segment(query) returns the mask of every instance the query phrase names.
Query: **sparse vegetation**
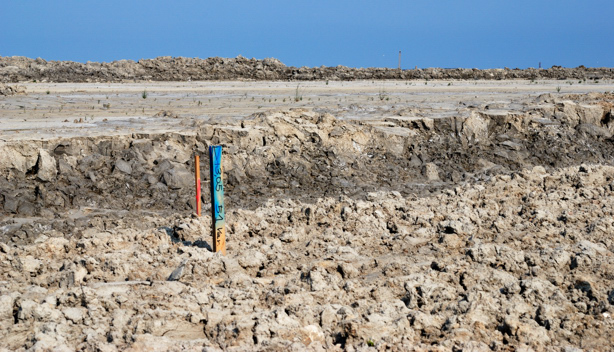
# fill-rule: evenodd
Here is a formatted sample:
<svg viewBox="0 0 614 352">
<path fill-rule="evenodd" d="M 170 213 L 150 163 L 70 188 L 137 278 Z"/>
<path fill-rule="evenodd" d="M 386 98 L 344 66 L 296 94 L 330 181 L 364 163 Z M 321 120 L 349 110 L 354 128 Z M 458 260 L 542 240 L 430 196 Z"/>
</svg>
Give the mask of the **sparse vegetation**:
<svg viewBox="0 0 614 352">
<path fill-rule="evenodd" d="M 147 99 L 148 95 L 148 93 L 145 89 L 142 93 L 142 97 L 143 99 Z"/>
<path fill-rule="evenodd" d="M 389 97 L 387 93 L 383 87 L 379 90 L 378 96 L 380 100 L 380 101 L 389 100 Z"/>
<path fill-rule="evenodd" d="M 300 84 L 297 84 L 297 86 L 295 92 L 295 96 L 294 98 L 295 102 L 302 101 L 303 99 L 302 92 L 300 90 Z"/>
</svg>

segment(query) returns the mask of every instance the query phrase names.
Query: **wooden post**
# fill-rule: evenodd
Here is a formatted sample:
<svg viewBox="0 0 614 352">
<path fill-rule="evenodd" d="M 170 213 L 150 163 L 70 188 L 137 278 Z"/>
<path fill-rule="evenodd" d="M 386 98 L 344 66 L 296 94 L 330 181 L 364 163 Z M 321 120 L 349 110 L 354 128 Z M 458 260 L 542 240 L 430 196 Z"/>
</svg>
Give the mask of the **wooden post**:
<svg viewBox="0 0 614 352">
<path fill-rule="evenodd" d="M 399 51 L 399 56 L 398 69 L 401 70 L 401 51 Z"/>
<path fill-rule="evenodd" d="M 224 198 L 223 185 L 223 169 L 221 164 L 222 152 L 222 146 L 209 146 L 210 168 L 210 176 L 212 220 L 213 250 L 215 252 L 219 252 L 221 251 L 224 256 L 226 253 L 225 226 Z"/>
<path fill-rule="evenodd" d="M 200 166 L 199 155 L 195 155 L 195 176 L 196 198 L 196 212 L 197 216 L 201 217 L 201 187 L 200 170 Z"/>
</svg>

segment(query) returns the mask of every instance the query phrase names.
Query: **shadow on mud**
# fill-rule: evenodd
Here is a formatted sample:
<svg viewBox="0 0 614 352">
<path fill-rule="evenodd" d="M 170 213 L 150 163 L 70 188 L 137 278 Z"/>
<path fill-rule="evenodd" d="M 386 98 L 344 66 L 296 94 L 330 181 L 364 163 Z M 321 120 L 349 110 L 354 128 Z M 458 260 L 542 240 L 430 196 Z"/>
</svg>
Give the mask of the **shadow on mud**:
<svg viewBox="0 0 614 352">
<path fill-rule="evenodd" d="M 20 142 L 2 145 L 0 151 L 7 156 L 0 166 L 0 209 L 4 214 L 2 242 L 15 242 L 14 238 L 27 237 L 22 226 L 15 226 L 15 218 L 40 218 L 39 225 L 30 227 L 29 232 L 42 231 L 60 220 L 59 230 L 92 226 L 107 227 L 130 218 L 137 219 L 135 225 L 162 227 L 174 241 L 179 241 L 174 229 L 161 224 L 148 223 L 145 212 L 189 215 L 194 207 L 193 154 L 198 153 L 204 156 L 208 145 L 217 144 L 224 146 L 225 193 L 228 208 L 251 209 L 263 206 L 271 199 L 290 199 L 312 204 L 322 197 L 349 197 L 353 199 L 366 199 L 372 191 L 396 191 L 405 196 L 425 197 L 462 184 L 483 182 L 498 174 L 507 174 L 538 166 L 553 169 L 586 163 L 611 164 L 614 147 L 611 131 L 614 127 L 610 110 L 566 102 L 550 104 L 548 109 L 542 108 L 516 113 L 476 112 L 464 119 L 391 118 L 373 123 L 340 121 L 328 114 L 299 109 L 256 114 L 237 125 L 201 125 L 196 135 L 166 134 L 135 134 L 128 136 L 81 138 Z M 104 209 L 113 214 L 67 219 L 67 211 L 84 208 Z M 208 200 L 208 163 L 203 162 L 200 167 L 203 178 L 203 202 Z M 189 244 L 211 249 L 205 242 Z M 133 211 L 136 216 L 118 212 Z"/>
</svg>

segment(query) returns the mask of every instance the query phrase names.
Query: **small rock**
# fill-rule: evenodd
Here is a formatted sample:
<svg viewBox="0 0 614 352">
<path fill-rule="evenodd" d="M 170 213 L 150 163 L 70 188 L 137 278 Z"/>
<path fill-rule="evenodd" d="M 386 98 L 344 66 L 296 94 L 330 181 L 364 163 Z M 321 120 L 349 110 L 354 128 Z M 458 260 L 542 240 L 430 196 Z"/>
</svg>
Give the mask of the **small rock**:
<svg viewBox="0 0 614 352">
<path fill-rule="evenodd" d="M 322 273 L 318 270 L 314 270 L 309 273 L 309 280 L 312 292 L 313 291 L 320 291 L 325 289 L 329 286 L 328 285 Z"/>
<path fill-rule="evenodd" d="M 529 324 L 519 324 L 516 331 L 516 335 L 520 341 L 529 344 L 546 344 L 551 341 L 545 328 L 537 325 L 535 321 L 533 321 Z"/>
<path fill-rule="evenodd" d="M 433 130 L 434 128 L 434 120 L 430 118 L 425 118 L 427 117 L 423 118 L 422 119 L 422 123 L 423 127 L 427 130 Z"/>
<path fill-rule="evenodd" d="M 33 315 L 33 313 L 38 304 L 32 300 L 26 299 L 28 300 L 24 300 L 19 303 L 19 308 L 17 316 L 18 320 L 22 321 L 26 321 L 32 319 Z"/>
<path fill-rule="evenodd" d="M 165 171 L 163 175 L 163 179 L 165 183 L 169 188 L 174 189 L 180 189 L 185 187 L 189 187 L 193 182 L 193 176 L 186 168 L 182 167 L 175 167 L 175 168 Z"/>
<path fill-rule="evenodd" d="M 348 263 L 342 263 L 338 266 L 338 270 L 341 274 L 344 279 L 349 279 L 357 277 L 360 273 L 359 272 L 352 264 Z"/>
<path fill-rule="evenodd" d="M 50 155 L 46 150 L 40 149 L 39 154 L 38 160 L 36 165 L 37 171 L 37 177 L 39 180 L 48 182 L 54 180 L 57 174 L 57 169 L 56 162 L 55 158 Z"/>
<path fill-rule="evenodd" d="M 442 324 L 437 318 L 429 314 L 424 313 L 420 311 L 416 311 L 411 314 L 411 323 L 414 329 L 419 330 L 426 330 L 427 328 L 431 328 L 440 329 Z"/>
<path fill-rule="evenodd" d="M 132 169 L 131 165 L 127 162 L 121 159 L 119 159 L 115 164 L 115 169 L 126 174 L 130 174 L 132 173 Z"/>
<path fill-rule="evenodd" d="M 287 231 L 289 232 L 285 232 L 280 236 L 280 240 L 283 242 L 290 243 L 295 241 L 299 239 L 299 235 L 292 231 Z"/>
<path fill-rule="evenodd" d="M 449 248 L 456 248 L 460 247 L 462 243 L 460 237 L 455 233 L 451 233 L 453 234 L 444 234 L 440 237 L 439 241 L 444 245 Z"/>
<path fill-rule="evenodd" d="M 439 168 L 433 163 L 429 163 L 425 164 L 422 170 L 422 174 L 430 181 L 438 181 L 440 180 L 439 173 Z"/>
<path fill-rule="evenodd" d="M 445 234 L 453 234 L 462 235 L 466 234 L 466 231 L 464 227 L 462 222 L 455 220 L 447 220 L 440 222 L 438 225 L 440 232 L 444 233 Z"/>
<path fill-rule="evenodd" d="M 187 259 L 183 259 L 178 267 L 171 273 L 167 279 L 167 281 L 177 281 L 181 278 L 186 262 L 187 264 Z"/>
<path fill-rule="evenodd" d="M 259 268 L 263 265 L 266 260 L 266 256 L 262 253 L 258 251 L 253 250 L 249 250 L 241 255 L 241 256 L 238 260 L 239 265 L 244 268 Z"/>
<path fill-rule="evenodd" d="M 4 295 L 0 296 L 0 321 L 5 320 L 12 319 L 13 317 L 13 305 L 14 301 L 12 297 L 8 295 Z"/>
<path fill-rule="evenodd" d="M 38 271 L 41 266 L 42 262 L 32 256 L 27 256 L 21 259 L 22 265 L 23 270 L 29 273 L 34 273 L 38 272 Z"/>
<path fill-rule="evenodd" d="M 80 323 L 83 319 L 84 314 L 84 310 L 82 308 L 74 307 L 68 307 L 64 309 L 63 309 L 62 313 L 63 313 L 67 320 L 69 320 L 76 324 Z"/>
<path fill-rule="evenodd" d="M 352 209 L 349 207 L 346 206 L 342 208 L 341 213 L 341 217 L 343 221 L 347 221 L 349 217 L 349 216 L 352 212 Z"/>
<path fill-rule="evenodd" d="M 310 345 L 313 342 L 317 341 L 323 343 L 325 342 L 324 338 L 324 334 L 322 330 L 319 326 L 313 325 L 307 325 L 298 330 L 301 338 L 301 342 L 306 346 Z"/>
<path fill-rule="evenodd" d="M 338 309 L 336 309 L 333 307 L 329 305 L 327 305 L 323 310 L 320 315 L 320 325 L 325 328 L 327 328 L 331 327 L 338 322 L 338 318 L 336 313 Z"/>
</svg>

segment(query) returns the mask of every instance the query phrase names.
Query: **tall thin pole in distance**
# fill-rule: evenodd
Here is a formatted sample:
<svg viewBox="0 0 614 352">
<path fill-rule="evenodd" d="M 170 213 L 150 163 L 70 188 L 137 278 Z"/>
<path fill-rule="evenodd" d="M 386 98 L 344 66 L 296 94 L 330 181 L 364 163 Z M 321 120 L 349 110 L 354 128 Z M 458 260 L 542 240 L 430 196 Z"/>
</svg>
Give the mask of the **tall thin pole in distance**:
<svg viewBox="0 0 614 352">
<path fill-rule="evenodd" d="M 398 65 L 398 69 L 401 70 L 401 51 L 399 51 L 399 58 Z"/>
</svg>

